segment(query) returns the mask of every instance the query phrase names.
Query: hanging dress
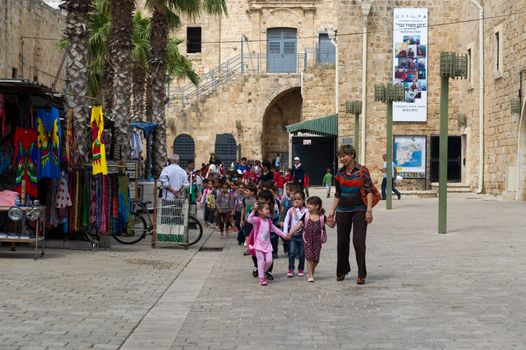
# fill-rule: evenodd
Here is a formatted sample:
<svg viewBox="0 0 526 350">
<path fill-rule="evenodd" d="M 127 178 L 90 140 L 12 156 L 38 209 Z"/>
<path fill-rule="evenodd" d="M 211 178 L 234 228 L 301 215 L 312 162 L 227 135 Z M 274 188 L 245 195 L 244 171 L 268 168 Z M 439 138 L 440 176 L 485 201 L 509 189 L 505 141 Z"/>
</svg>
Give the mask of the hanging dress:
<svg viewBox="0 0 526 350">
<path fill-rule="evenodd" d="M 37 134 L 38 172 L 38 179 L 49 178 L 55 179 L 60 178 L 60 137 L 61 133 L 59 117 L 59 112 L 54 106 L 50 110 L 38 109 L 36 114 Z"/>
<path fill-rule="evenodd" d="M 100 174 L 106 175 L 108 174 L 105 150 L 104 137 L 104 123 L 102 110 L 102 106 L 93 106 L 92 109 L 91 118 L 90 122 L 92 130 L 92 159 L 93 175 Z"/>
<path fill-rule="evenodd" d="M 16 168 L 16 176 L 15 181 L 17 193 L 21 194 L 22 190 L 22 180 L 25 180 L 25 193 L 36 199 L 38 195 L 38 172 L 37 163 L 38 159 L 37 152 L 37 135 L 36 131 L 30 129 L 16 128 L 15 134 L 13 139 L 14 147 L 14 164 Z"/>
</svg>

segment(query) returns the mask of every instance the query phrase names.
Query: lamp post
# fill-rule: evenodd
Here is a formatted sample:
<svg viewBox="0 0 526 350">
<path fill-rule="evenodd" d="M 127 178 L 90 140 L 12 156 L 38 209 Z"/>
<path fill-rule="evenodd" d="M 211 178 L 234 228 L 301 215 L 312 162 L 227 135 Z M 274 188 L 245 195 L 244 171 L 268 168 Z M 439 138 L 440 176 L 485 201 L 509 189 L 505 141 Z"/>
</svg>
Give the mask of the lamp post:
<svg viewBox="0 0 526 350">
<path fill-rule="evenodd" d="M 355 101 L 346 101 L 346 113 L 354 114 L 354 146 L 356 153 L 356 159 L 358 159 L 359 149 L 359 117 L 362 112 L 362 101 L 358 100 L 353 100 Z"/>
<path fill-rule="evenodd" d="M 375 85 L 375 102 L 382 102 L 387 104 L 386 135 L 387 139 L 386 144 L 386 210 L 392 210 L 392 185 L 393 179 L 392 175 L 393 169 L 392 165 L 393 165 L 392 129 L 393 121 L 392 113 L 393 107 L 393 102 L 402 102 L 405 98 L 405 89 L 401 86 L 390 84 L 385 85 L 381 84 L 379 85 Z"/>
<path fill-rule="evenodd" d="M 440 101 L 440 116 L 439 167 L 439 214 L 438 233 L 447 233 L 447 163 L 448 141 L 448 123 L 449 119 L 448 114 L 449 79 L 456 78 L 467 79 L 467 56 L 461 54 L 446 52 L 441 52 L 440 59 L 441 92 Z"/>
</svg>

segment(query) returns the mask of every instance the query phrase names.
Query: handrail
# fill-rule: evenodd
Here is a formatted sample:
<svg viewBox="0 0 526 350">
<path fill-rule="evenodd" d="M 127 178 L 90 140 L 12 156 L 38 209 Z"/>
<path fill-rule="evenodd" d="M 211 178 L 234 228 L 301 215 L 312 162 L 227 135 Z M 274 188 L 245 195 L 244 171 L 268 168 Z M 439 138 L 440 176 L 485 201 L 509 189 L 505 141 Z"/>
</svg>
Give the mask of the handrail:
<svg viewBox="0 0 526 350">
<path fill-rule="evenodd" d="M 269 74 L 285 72 L 291 74 L 297 74 L 301 71 L 305 71 L 310 67 L 325 65 L 334 65 L 335 57 L 333 50 L 321 50 L 317 47 L 312 49 L 305 49 L 303 53 L 297 53 L 295 61 L 291 61 L 290 57 L 287 61 L 277 62 L 273 60 L 270 65 L 265 54 L 257 53 L 247 53 L 239 54 L 229 59 L 200 77 L 198 85 L 188 84 L 180 88 L 172 88 L 168 93 L 170 106 L 174 104 L 180 110 L 184 110 L 187 105 L 191 105 L 194 102 L 213 93 L 222 86 L 241 75 L 246 74 Z"/>
</svg>

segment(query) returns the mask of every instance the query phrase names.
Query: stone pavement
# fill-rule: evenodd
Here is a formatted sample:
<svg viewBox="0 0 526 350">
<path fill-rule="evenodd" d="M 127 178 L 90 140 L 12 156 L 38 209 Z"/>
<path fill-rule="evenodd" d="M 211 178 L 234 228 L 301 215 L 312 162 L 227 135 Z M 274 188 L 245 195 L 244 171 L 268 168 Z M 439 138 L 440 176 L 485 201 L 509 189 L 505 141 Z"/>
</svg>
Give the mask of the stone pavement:
<svg viewBox="0 0 526 350">
<path fill-rule="evenodd" d="M 493 198 L 458 195 L 450 197 L 448 235 L 437 235 L 438 199 L 394 201 L 394 210 L 387 212 L 383 201 L 374 211 L 374 223 L 369 227 L 367 259 L 369 276 L 364 286 L 356 286 L 356 262 L 351 258 L 353 271 L 344 282 L 335 282 L 335 231 L 329 231 L 329 242 L 325 244 L 314 284 L 308 284 L 302 277 L 286 278 L 287 261 L 281 253 L 274 270 L 275 280 L 262 288 L 252 276 L 250 259 L 242 256 L 242 249 L 230 240 L 218 260 L 170 349 L 438 349 L 526 349 L 526 203 L 500 201 Z"/>
<path fill-rule="evenodd" d="M 437 199 L 394 201 L 394 211 L 385 211 L 383 201 L 374 211 L 374 221 L 368 232 L 368 276 L 366 285 L 357 287 L 355 261 L 351 258 L 353 271 L 344 282 L 335 282 L 335 230 L 329 230 L 329 242 L 325 244 L 314 284 L 307 284 L 303 278 L 286 278 L 287 260 L 281 252 L 275 266 L 275 280 L 267 287 L 260 287 L 251 273 L 252 264 L 233 240 L 219 240 L 216 233 L 207 241 L 205 248 L 225 247 L 222 252 L 212 251 L 161 249 L 152 250 L 147 243 L 130 247 L 114 244 L 110 250 L 89 251 L 47 250 L 45 259 L 32 261 L 32 251 L 11 253 L 3 247 L 0 253 L 0 349 L 254 349 L 304 348 L 343 349 L 526 349 L 526 225 L 526 203 L 500 201 L 489 197 L 459 195 L 450 197 L 448 235 L 437 235 Z M 321 190 L 313 190 L 311 194 L 321 194 Z"/>
<path fill-rule="evenodd" d="M 186 250 L 178 248 L 166 248 L 152 249 L 148 239 L 134 245 L 126 246 L 113 241 L 111 249 L 91 251 L 48 249 L 44 258 L 33 261 L 33 250 L 21 248 L 16 252 L 9 252 L 9 247 L 1 247 L 0 255 L 0 349 L 117 349 L 123 344 L 132 331 L 152 308 L 198 251 L 200 246 L 208 237 L 210 230 L 206 230 L 203 238 L 196 246 Z"/>
</svg>

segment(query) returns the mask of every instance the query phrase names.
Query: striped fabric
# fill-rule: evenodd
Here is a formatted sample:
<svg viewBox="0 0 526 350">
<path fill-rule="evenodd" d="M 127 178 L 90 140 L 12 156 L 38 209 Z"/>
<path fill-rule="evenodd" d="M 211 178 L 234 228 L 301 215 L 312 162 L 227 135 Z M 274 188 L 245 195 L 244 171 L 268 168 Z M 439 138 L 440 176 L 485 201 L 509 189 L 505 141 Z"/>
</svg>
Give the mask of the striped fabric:
<svg viewBox="0 0 526 350">
<path fill-rule="evenodd" d="M 368 170 L 364 165 L 363 167 L 357 164 L 350 172 L 343 168 L 338 170 L 335 177 L 335 182 L 336 192 L 335 197 L 340 199 L 336 211 L 339 212 L 351 212 L 361 210 L 366 210 L 366 207 L 361 199 L 360 190 L 362 183 L 360 176 L 360 166 L 363 170 L 364 186 L 365 191 L 369 194 L 372 190 L 371 183 L 371 178 Z"/>
</svg>

